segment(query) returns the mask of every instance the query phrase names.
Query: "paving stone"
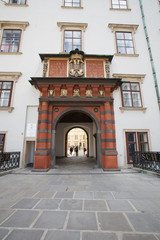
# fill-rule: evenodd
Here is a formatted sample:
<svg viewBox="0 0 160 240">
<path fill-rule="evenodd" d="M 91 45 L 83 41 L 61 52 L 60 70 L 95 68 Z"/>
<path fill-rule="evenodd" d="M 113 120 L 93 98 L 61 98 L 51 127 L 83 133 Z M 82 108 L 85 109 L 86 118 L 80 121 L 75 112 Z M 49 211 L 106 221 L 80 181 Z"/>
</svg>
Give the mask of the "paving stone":
<svg viewBox="0 0 160 240">
<path fill-rule="evenodd" d="M 41 191 L 37 193 L 34 197 L 35 198 L 52 198 L 55 193 L 54 191 L 48 192 L 50 191 Z"/>
<path fill-rule="evenodd" d="M 39 212 L 31 210 L 24 211 L 22 210 L 18 210 L 18 211 L 14 213 L 11 217 L 2 224 L 2 226 L 7 227 L 29 227 L 33 222 L 37 216 L 38 216 Z"/>
<path fill-rule="evenodd" d="M 57 192 L 54 198 L 73 198 L 73 196 L 74 192 Z"/>
<path fill-rule="evenodd" d="M 154 213 L 160 213 L 160 201 L 158 200 L 159 201 L 153 200 L 147 200 L 147 198 L 144 202 L 144 200 L 131 200 L 132 203 L 138 211 L 146 212 L 149 213 L 149 212 Z"/>
<path fill-rule="evenodd" d="M 0 231 L 0 239 L 2 239 L 8 234 L 9 230 L 7 229 L 5 229 L 1 228 Z"/>
<path fill-rule="evenodd" d="M 35 208 L 36 209 L 58 209 L 60 201 L 62 200 L 58 199 L 41 199 L 40 201 Z"/>
<path fill-rule="evenodd" d="M 93 199 L 93 192 L 85 192 L 81 191 L 83 192 L 79 191 L 81 192 L 76 192 L 74 198 L 85 199 Z"/>
<path fill-rule="evenodd" d="M 44 240 L 62 240 L 66 239 L 67 240 L 80 240 L 80 234 L 79 232 L 63 231 L 48 231 L 48 232 Z"/>
<path fill-rule="evenodd" d="M 112 233 L 107 233 L 91 232 L 84 232 L 82 235 L 82 240 L 118 240 L 116 234 Z"/>
<path fill-rule="evenodd" d="M 71 212 L 69 216 L 68 225 L 67 224 L 67 229 L 78 230 L 97 230 L 97 226 L 95 213 L 81 212 Z"/>
<path fill-rule="evenodd" d="M 132 230 L 123 214 L 121 213 L 98 213 L 98 218 L 100 226 L 100 227 L 104 232 L 104 230 L 107 231 L 132 231 Z"/>
<path fill-rule="evenodd" d="M 21 200 L 13 206 L 12 207 L 12 208 L 19 209 L 32 209 L 39 200 L 40 199 L 26 199 L 28 198 L 24 199 Z"/>
<path fill-rule="evenodd" d="M 107 207 L 105 201 L 103 200 L 84 200 L 84 210 L 89 211 L 107 211 Z"/>
<path fill-rule="evenodd" d="M 160 221 L 157 220 L 152 214 L 142 213 L 126 213 L 127 216 L 137 232 L 158 232 L 159 234 L 160 230 Z"/>
<path fill-rule="evenodd" d="M 152 234 L 127 234 L 127 233 L 123 235 L 122 240 L 156 240 L 156 237 Z"/>
<path fill-rule="evenodd" d="M 42 214 L 37 221 L 34 226 L 34 228 L 39 228 L 56 229 L 63 229 L 64 224 L 66 219 L 67 213 L 68 212 L 58 211 L 46 211 L 48 212 L 43 212 Z"/>
<path fill-rule="evenodd" d="M 128 202 L 127 200 L 107 200 L 108 205 L 111 211 L 134 211 L 134 210 Z"/>
<path fill-rule="evenodd" d="M 99 192 L 94 192 L 94 199 L 105 199 L 109 200 L 110 199 L 114 199 L 112 194 L 109 192 L 101 191 Z"/>
<path fill-rule="evenodd" d="M 5 240 L 37 240 L 41 239 L 42 236 L 44 231 L 40 230 L 13 230 Z"/>
<path fill-rule="evenodd" d="M 72 199 L 68 200 L 70 199 L 65 199 L 65 201 L 64 199 L 60 205 L 60 209 L 65 210 L 82 210 L 83 201 L 81 200 Z"/>
<path fill-rule="evenodd" d="M 9 209 L 5 209 L 5 210 L 0 209 L 0 223 L 1 223 L 8 217 L 12 214 L 14 210 Z"/>
</svg>

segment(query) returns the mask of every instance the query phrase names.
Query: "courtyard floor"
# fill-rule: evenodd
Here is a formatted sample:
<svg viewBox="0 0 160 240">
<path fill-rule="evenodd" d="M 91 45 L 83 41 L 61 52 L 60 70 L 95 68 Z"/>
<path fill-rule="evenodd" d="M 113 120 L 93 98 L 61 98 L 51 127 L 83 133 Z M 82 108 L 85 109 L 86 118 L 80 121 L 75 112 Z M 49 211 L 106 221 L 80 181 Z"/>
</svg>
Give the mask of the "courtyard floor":
<svg viewBox="0 0 160 240">
<path fill-rule="evenodd" d="M 3 240 L 160 240 L 160 180 L 157 176 L 141 173 L 131 170 L 126 170 L 115 172 L 103 172 L 103 170 L 97 169 L 82 171 L 76 170 L 68 171 L 56 170 L 52 169 L 46 173 L 42 173 L 32 172 L 31 169 L 19 169 L 9 174 L 0 177 L 0 239 Z"/>
</svg>

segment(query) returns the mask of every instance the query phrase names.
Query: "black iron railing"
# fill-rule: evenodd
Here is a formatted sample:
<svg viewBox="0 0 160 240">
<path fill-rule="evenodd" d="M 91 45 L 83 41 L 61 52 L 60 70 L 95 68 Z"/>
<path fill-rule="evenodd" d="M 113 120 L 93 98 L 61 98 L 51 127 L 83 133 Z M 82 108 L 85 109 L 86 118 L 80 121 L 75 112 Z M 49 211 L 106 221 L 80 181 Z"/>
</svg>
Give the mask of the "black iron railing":
<svg viewBox="0 0 160 240">
<path fill-rule="evenodd" d="M 160 173 L 160 152 L 135 152 L 131 154 L 132 156 L 133 163 L 133 167 L 139 168 L 152 171 L 159 173 Z"/>
<path fill-rule="evenodd" d="M 9 170 L 12 169 L 17 168 L 19 167 L 20 157 L 20 152 L 2 152 L 4 153 L 0 153 L 0 172 L 3 171 Z"/>
</svg>

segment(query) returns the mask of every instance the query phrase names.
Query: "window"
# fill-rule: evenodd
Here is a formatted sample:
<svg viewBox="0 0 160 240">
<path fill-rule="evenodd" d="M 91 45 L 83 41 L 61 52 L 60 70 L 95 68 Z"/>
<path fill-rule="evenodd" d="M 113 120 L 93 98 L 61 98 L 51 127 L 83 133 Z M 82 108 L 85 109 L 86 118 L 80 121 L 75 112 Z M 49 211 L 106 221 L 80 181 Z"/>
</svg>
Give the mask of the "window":
<svg viewBox="0 0 160 240">
<path fill-rule="evenodd" d="M 13 99 L 15 87 L 15 84 L 18 80 L 21 75 L 21 73 L 19 72 L 0 72 L 0 110 L 8 110 L 10 112 L 14 109 L 13 106 Z"/>
<path fill-rule="evenodd" d="M 123 107 L 142 107 L 142 103 L 141 99 L 140 88 L 139 83 L 131 82 L 127 82 L 123 83 L 121 87 L 122 97 L 122 101 Z"/>
<path fill-rule="evenodd" d="M 86 23 L 73 23 L 61 22 L 57 22 L 58 27 L 60 27 L 60 29 L 62 32 L 62 44 L 61 51 L 64 52 L 70 52 L 71 50 L 75 50 L 77 47 L 79 50 L 83 50 L 84 46 L 84 33 L 88 24 Z"/>
<path fill-rule="evenodd" d="M 64 6 L 67 7 L 81 7 L 80 2 L 80 0 L 64 0 Z"/>
<path fill-rule="evenodd" d="M 1 30 L 2 34 L 0 37 L 0 53 L 1 55 L 10 54 L 21 54 L 20 49 L 21 41 L 21 37 L 23 32 L 29 24 L 28 22 L 9 21 L 8 21 L 0 21 Z"/>
<path fill-rule="evenodd" d="M 117 9 L 127 9 L 127 0 L 112 0 L 112 8 Z"/>
<path fill-rule="evenodd" d="M 128 164 L 129 164 L 133 163 L 132 154 L 133 153 L 137 151 L 141 152 L 145 152 L 149 151 L 148 134 L 147 132 L 126 132 L 126 136 L 127 152 L 127 160 Z"/>
<path fill-rule="evenodd" d="M 132 33 L 128 32 L 116 32 L 116 36 L 117 48 L 117 53 L 122 54 L 133 54 L 135 53 L 134 50 L 132 35 Z"/>
<path fill-rule="evenodd" d="M 116 51 L 115 55 L 118 56 L 124 56 L 135 57 L 139 56 L 136 52 L 135 46 L 134 35 L 138 27 L 138 25 L 134 25 L 120 24 L 108 24 L 108 26 L 115 35 Z"/>
<path fill-rule="evenodd" d="M 71 50 L 75 50 L 77 47 L 80 51 L 81 49 L 81 37 L 82 39 L 81 35 L 82 37 L 81 31 L 67 30 L 65 30 L 64 33 L 64 52 L 70 52 Z"/>
<path fill-rule="evenodd" d="M 5 138 L 5 134 L 0 134 L 0 153 L 4 151 L 4 146 Z"/>
<path fill-rule="evenodd" d="M 6 107 L 10 106 L 11 95 L 12 91 L 13 82 L 8 82 L 10 81 L 4 82 L 6 81 L 0 81 L 0 107 Z"/>
<path fill-rule="evenodd" d="M 1 45 L 1 52 L 18 52 L 19 50 L 20 41 L 21 35 L 21 30 L 4 30 L 3 33 Z"/>
<path fill-rule="evenodd" d="M 21 5 L 26 4 L 26 0 L 9 0 L 9 4 L 18 4 L 20 5 L 23 4 Z"/>
</svg>

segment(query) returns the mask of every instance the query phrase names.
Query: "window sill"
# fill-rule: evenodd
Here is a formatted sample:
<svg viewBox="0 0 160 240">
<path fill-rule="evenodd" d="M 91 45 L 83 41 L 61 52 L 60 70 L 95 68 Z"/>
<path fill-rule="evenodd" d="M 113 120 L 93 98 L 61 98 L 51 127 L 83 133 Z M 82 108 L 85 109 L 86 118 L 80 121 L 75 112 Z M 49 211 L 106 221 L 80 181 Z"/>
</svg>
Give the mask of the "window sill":
<svg viewBox="0 0 160 240">
<path fill-rule="evenodd" d="M 0 112 L 1 110 L 8 111 L 10 113 L 13 111 L 14 107 L 0 107 Z"/>
<path fill-rule="evenodd" d="M 133 107 L 120 107 L 118 108 L 122 111 L 120 112 L 129 111 L 141 111 L 145 112 L 147 108 L 141 107 L 140 108 L 136 107 L 135 108 Z"/>
<path fill-rule="evenodd" d="M 125 9 L 115 8 L 110 8 L 110 10 L 121 11 L 131 11 L 131 9 L 129 8 Z"/>
<path fill-rule="evenodd" d="M 61 8 L 74 9 L 83 9 L 83 7 L 73 7 L 65 6 L 61 6 Z"/>
<path fill-rule="evenodd" d="M 28 4 L 12 4 L 7 3 L 4 5 L 8 6 L 19 7 L 28 7 Z"/>
<path fill-rule="evenodd" d="M 139 54 L 123 54 L 115 53 L 114 56 L 128 57 L 139 57 Z"/>
<path fill-rule="evenodd" d="M 23 53 L 21 52 L 0 52 L 0 55 L 21 55 Z"/>
</svg>

